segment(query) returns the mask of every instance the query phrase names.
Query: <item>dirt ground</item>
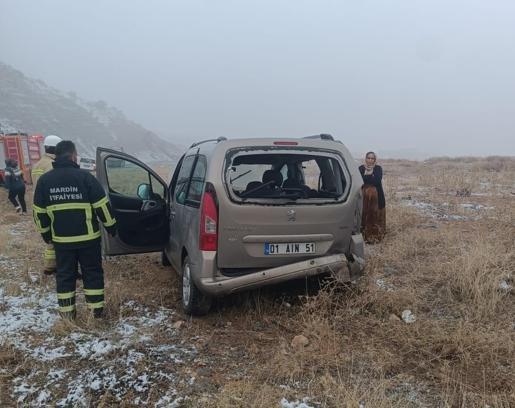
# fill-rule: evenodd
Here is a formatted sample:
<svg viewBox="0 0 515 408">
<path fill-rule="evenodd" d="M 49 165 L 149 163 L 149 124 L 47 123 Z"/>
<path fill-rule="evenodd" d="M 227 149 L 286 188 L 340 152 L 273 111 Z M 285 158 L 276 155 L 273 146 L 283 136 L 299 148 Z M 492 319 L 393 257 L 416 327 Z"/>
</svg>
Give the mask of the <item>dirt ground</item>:
<svg viewBox="0 0 515 408">
<path fill-rule="evenodd" d="M 291 407 L 515 407 L 515 158 L 462 159 L 436 159 L 424 162 L 384 161 L 388 232 L 384 242 L 368 247 L 366 273 L 360 281 L 345 287 L 330 282 L 300 281 L 220 299 L 207 317 L 191 319 L 181 313 L 177 276 L 171 268 L 161 266 L 159 254 L 111 258 L 105 261 L 107 318 L 96 322 L 86 312 L 82 290 L 78 283 L 78 318 L 75 324 L 60 320 L 56 312 L 55 281 L 40 274 L 43 244 L 33 227 L 31 217 L 18 216 L 7 201 L 5 190 L 0 189 L 0 406 L 16 406 Z"/>
</svg>

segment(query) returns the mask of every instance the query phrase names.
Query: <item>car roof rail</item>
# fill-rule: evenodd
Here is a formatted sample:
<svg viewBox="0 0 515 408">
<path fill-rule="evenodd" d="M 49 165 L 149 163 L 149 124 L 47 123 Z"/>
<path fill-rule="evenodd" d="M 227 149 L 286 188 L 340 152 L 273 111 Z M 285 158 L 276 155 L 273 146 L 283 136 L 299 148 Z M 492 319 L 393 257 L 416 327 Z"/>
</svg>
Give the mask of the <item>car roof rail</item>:
<svg viewBox="0 0 515 408">
<path fill-rule="evenodd" d="M 314 139 L 327 140 L 334 141 L 333 135 L 329 134 L 322 133 L 322 134 L 315 135 L 303 137 L 305 139 Z"/>
<path fill-rule="evenodd" d="M 219 143 L 220 142 L 225 141 L 228 139 L 225 137 L 221 136 L 215 139 L 209 139 L 193 143 L 190 147 L 191 148 L 195 147 L 204 143 L 213 142 Z"/>
</svg>

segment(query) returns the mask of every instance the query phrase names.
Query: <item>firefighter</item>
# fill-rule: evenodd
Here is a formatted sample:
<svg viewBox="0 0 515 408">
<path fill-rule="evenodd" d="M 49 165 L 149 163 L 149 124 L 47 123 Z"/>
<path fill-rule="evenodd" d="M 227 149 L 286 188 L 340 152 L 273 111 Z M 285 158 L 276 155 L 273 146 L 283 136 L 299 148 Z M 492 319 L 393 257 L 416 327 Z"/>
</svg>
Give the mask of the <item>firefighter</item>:
<svg viewBox="0 0 515 408">
<path fill-rule="evenodd" d="M 32 166 L 32 171 L 31 173 L 33 185 L 36 186 L 39 178 L 41 176 L 52 169 L 52 164 L 55 159 L 55 149 L 57 144 L 62 140 L 59 136 L 53 135 L 48 135 L 44 140 L 43 144 L 45 153 L 39 161 Z M 55 273 L 56 266 L 55 263 L 55 250 L 53 244 L 51 243 L 46 245 L 44 252 L 44 264 L 43 274 L 50 275 Z"/>
<path fill-rule="evenodd" d="M 104 280 L 101 255 L 99 220 L 111 236 L 116 235 L 116 223 L 108 200 L 102 187 L 95 177 L 85 170 L 81 170 L 77 164 L 77 151 L 72 141 L 61 141 L 55 148 L 56 158 L 53 164 L 53 169 L 40 177 L 35 190 L 33 210 L 35 223 L 45 242 L 54 244 L 57 270 L 56 277 L 57 295 L 60 314 L 66 319 L 74 319 L 76 314 L 75 301 L 75 294 L 78 265 L 80 264 L 87 306 L 93 310 L 94 317 L 102 317 L 104 304 Z"/>
</svg>

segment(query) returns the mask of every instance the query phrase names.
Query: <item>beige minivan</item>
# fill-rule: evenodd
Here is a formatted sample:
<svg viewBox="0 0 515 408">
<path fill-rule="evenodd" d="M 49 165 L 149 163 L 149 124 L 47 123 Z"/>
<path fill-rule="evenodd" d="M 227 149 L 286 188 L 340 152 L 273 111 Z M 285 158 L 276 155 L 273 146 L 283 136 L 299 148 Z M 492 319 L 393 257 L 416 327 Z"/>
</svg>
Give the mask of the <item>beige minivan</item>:
<svg viewBox="0 0 515 408">
<path fill-rule="evenodd" d="M 97 150 L 97 176 L 107 192 L 118 222 L 117 237 L 103 236 L 104 255 L 115 255 L 161 251 L 163 264 L 172 266 L 182 277 L 182 303 L 186 313 L 196 315 L 207 314 L 213 297 L 312 275 L 332 273 L 347 282 L 361 273 L 364 261 L 364 244 L 360 231 L 362 198 L 361 194 L 362 178 L 352 156 L 342 143 L 334 140 L 330 135 L 324 134 L 305 138 L 241 139 L 228 140 L 221 138 L 194 143 L 180 159 L 168 186 L 150 167 L 133 157 L 121 152 L 103 148 Z"/>
</svg>

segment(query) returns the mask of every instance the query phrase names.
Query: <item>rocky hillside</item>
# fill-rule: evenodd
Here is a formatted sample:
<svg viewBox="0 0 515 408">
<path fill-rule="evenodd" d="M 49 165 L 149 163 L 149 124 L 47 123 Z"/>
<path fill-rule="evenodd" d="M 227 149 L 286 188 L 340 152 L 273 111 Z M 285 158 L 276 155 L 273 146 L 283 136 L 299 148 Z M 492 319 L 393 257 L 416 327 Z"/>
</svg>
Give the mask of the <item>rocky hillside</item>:
<svg viewBox="0 0 515 408">
<path fill-rule="evenodd" d="M 80 99 L 75 93 L 64 93 L 50 87 L 41 81 L 28 78 L 22 73 L 0 62 L 0 132 L 6 133 L 16 131 L 30 133 L 55 134 L 75 141 L 82 156 L 94 157 L 96 146 L 111 147 L 132 154 L 144 161 L 167 161 L 177 159 L 181 149 L 127 118 L 120 110 L 109 106 L 104 101 L 90 102 Z"/>
</svg>

